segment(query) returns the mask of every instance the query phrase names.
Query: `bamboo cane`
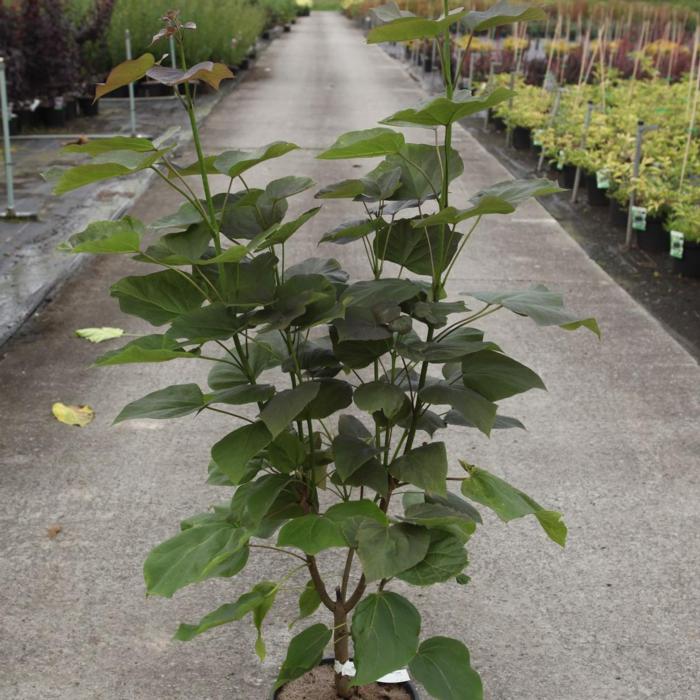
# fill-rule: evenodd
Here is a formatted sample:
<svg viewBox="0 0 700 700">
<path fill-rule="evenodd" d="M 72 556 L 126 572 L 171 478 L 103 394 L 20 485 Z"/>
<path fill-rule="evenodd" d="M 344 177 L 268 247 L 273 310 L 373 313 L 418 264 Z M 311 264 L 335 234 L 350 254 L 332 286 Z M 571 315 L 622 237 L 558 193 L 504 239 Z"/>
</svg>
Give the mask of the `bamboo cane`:
<svg viewBox="0 0 700 700">
<path fill-rule="evenodd" d="M 697 79 L 695 85 L 695 91 L 687 136 L 679 184 L 679 189 L 681 189 L 685 179 L 692 141 L 692 137 L 696 122 L 698 107 L 698 103 L 700 95 L 700 64 L 698 67 Z"/>
</svg>

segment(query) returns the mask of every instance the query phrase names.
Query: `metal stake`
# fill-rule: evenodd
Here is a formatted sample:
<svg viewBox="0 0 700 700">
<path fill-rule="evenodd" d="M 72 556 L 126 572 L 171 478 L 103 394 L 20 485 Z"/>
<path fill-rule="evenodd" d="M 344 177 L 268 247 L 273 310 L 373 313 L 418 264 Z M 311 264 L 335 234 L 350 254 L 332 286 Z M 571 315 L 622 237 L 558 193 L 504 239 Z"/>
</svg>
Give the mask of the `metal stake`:
<svg viewBox="0 0 700 700">
<path fill-rule="evenodd" d="M 635 180 L 639 177 L 642 153 L 643 137 L 645 132 L 658 129 L 659 125 L 653 125 L 645 126 L 644 120 L 639 120 L 637 127 L 635 154 L 633 166 L 633 176 Z M 633 187 L 630 193 L 625 244 L 625 248 L 628 249 L 632 246 L 633 230 L 633 207 L 635 207 L 635 191 Z"/>
<path fill-rule="evenodd" d="M 588 101 L 586 114 L 585 116 L 583 133 L 580 148 L 580 150 L 585 151 L 587 144 L 587 137 L 591 122 L 593 109 L 594 106 L 592 101 Z M 571 202 L 576 204 L 581 178 L 581 166 L 577 166 L 575 176 L 574 186 L 572 192 Z"/>
<path fill-rule="evenodd" d="M 137 135 L 136 124 L 136 115 L 135 100 L 134 85 L 133 82 L 128 84 L 130 117 L 130 126 L 131 136 L 134 137 Z M 125 47 L 127 60 L 132 60 L 132 50 L 131 46 L 130 29 L 125 29 Z"/>
<path fill-rule="evenodd" d="M 511 96 L 508 101 L 508 106 L 509 110 L 512 110 L 513 104 L 513 94 L 515 86 L 515 79 L 517 71 L 512 71 L 510 75 L 509 84 L 509 88 L 511 92 Z M 509 147 L 512 145 L 512 128 L 509 122 L 507 126 L 506 137 L 506 146 Z"/>
<path fill-rule="evenodd" d="M 549 126 L 553 125 L 559 110 L 561 101 L 561 96 L 564 88 L 558 88 L 556 91 L 554 100 L 548 122 Z M 544 148 L 542 148 L 538 162 L 536 172 L 541 172 L 544 162 L 545 155 Z"/>
<path fill-rule="evenodd" d="M 15 208 L 12 153 L 9 130 L 10 113 L 7 95 L 7 90 L 4 58 L 0 57 L 0 114 L 2 125 L 4 171 L 5 169 L 7 200 L 6 207 L 4 212 L 0 213 L 0 218 L 17 220 L 26 219 L 36 219 L 36 214 L 27 212 L 17 212 Z"/>
<path fill-rule="evenodd" d="M 472 51 L 470 52 L 469 67 L 468 86 L 470 91 L 474 94 L 474 78 L 475 66 L 476 54 Z"/>
</svg>

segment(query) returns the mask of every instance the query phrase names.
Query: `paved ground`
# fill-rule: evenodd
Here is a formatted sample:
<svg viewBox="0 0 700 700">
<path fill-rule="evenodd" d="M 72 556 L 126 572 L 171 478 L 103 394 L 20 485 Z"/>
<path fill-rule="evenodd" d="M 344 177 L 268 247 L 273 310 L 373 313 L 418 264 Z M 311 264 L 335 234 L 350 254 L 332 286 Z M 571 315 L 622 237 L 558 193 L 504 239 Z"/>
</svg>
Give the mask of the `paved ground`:
<svg viewBox="0 0 700 700">
<path fill-rule="evenodd" d="M 504 431 L 489 441 L 457 427 L 448 432 L 451 451 L 499 472 L 549 505 L 566 511 L 571 543 L 563 553 L 527 521 L 504 526 L 491 519 L 471 547 L 473 584 L 410 592 L 423 606 L 425 632 L 458 635 L 468 643 L 491 700 L 690 700 L 696 696 L 700 665 L 698 509 L 698 365 L 656 322 L 587 257 L 540 205 L 532 202 L 513 217 L 487 224 L 460 265 L 451 290 L 519 287 L 538 280 L 566 293 L 572 308 L 596 314 L 605 334 L 600 344 L 588 333 L 537 329 L 525 319 L 493 316 L 483 326 L 506 350 L 538 370 L 551 390 L 510 400 L 507 411 L 524 419 L 529 432 Z M 163 699 L 264 700 L 289 635 L 285 622 L 293 616 L 295 597 L 291 591 L 278 606 L 280 624 L 264 626 L 270 655 L 260 666 L 253 655 L 251 625 L 225 628 L 186 645 L 169 641 L 177 620 L 193 620 L 276 571 L 277 562 L 262 557 L 235 581 L 210 581 L 167 600 L 145 598 L 140 565 L 150 547 L 175 531 L 176 521 L 222 498 L 215 488 L 203 486 L 210 444 L 227 431 L 225 421 L 133 422 L 110 428 L 111 419 L 124 403 L 165 384 L 195 379 L 176 364 L 99 370 L 87 367 L 98 350 L 72 337 L 75 327 L 124 324 L 106 289 L 130 268 L 122 260 L 91 262 L 4 350 L 0 371 L 2 541 L 0 545 L 0 698 L 11 700 Z M 260 172 L 265 177 L 300 171 L 326 184 L 357 172 L 351 163 L 316 162 L 312 156 L 344 130 L 363 128 L 422 96 L 400 66 L 376 47 L 364 47 L 361 35 L 339 15 L 316 13 L 271 47 L 257 68 L 258 80 L 247 82 L 216 109 L 206 124 L 206 150 L 237 146 L 255 147 L 278 138 L 294 140 L 305 148 Z M 507 175 L 503 167 L 462 130 L 456 136 L 467 170 L 454 189 L 455 200 Z M 319 235 L 352 213 L 351 204 L 327 206 L 296 244 L 294 258 L 316 255 Z M 54 423 L 49 408 L 54 400 L 91 403 L 98 413 L 94 423 L 82 431 Z M 173 206 L 160 187 L 154 186 L 133 212 L 150 220 Z M 331 249 L 353 274 L 361 274 L 361 263 L 346 248 Z M 63 530 L 51 540 L 46 529 L 57 523 Z"/>
</svg>

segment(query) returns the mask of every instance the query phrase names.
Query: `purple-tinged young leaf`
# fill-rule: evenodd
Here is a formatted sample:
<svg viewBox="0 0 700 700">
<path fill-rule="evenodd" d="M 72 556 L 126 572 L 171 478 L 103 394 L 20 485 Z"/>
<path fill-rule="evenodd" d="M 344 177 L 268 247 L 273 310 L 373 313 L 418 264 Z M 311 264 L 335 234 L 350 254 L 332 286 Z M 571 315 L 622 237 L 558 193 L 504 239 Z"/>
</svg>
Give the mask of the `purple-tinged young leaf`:
<svg viewBox="0 0 700 700">
<path fill-rule="evenodd" d="M 162 84 L 169 86 L 173 86 L 188 82 L 195 82 L 201 80 L 207 83 L 215 89 L 218 89 L 221 81 L 229 78 L 233 78 L 233 74 L 228 67 L 220 63 L 214 63 L 210 61 L 205 61 L 197 64 L 185 71 L 176 68 L 172 68 L 161 66 L 154 66 L 148 70 L 146 74 L 152 79 Z"/>
<path fill-rule="evenodd" d="M 155 63 L 155 59 L 152 54 L 146 53 L 136 59 L 124 61 L 111 70 L 105 83 L 100 83 L 96 85 L 95 101 L 107 94 L 119 88 L 134 82 L 142 78 Z"/>
</svg>

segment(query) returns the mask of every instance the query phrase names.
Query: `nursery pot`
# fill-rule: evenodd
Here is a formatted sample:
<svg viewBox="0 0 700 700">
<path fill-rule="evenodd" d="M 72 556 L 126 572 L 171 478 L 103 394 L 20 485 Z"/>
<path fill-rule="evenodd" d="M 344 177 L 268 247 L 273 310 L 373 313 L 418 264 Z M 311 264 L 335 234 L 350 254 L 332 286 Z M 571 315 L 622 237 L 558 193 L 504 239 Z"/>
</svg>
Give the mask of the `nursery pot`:
<svg viewBox="0 0 700 700">
<path fill-rule="evenodd" d="M 496 131 L 502 132 L 506 130 L 506 126 L 505 122 L 502 118 L 495 115 L 492 109 L 488 109 L 488 122 L 495 127 Z"/>
<path fill-rule="evenodd" d="M 286 32 L 290 32 L 291 30 L 291 25 L 289 24 L 285 24 L 283 28 L 283 31 Z"/>
<path fill-rule="evenodd" d="M 558 183 L 561 188 L 568 189 L 573 189 L 575 182 L 576 167 L 566 163 L 561 170 L 558 170 Z"/>
<path fill-rule="evenodd" d="M 621 206 L 617 200 L 613 198 L 609 198 L 609 208 L 610 220 L 613 225 L 620 228 L 626 228 L 627 224 L 628 214 L 627 208 Z"/>
<path fill-rule="evenodd" d="M 405 690 L 411 700 L 421 700 L 417 690 L 413 684 L 409 682 L 405 682 L 398 685 Z M 272 692 L 270 696 L 270 700 L 277 700 L 281 691 L 285 688 L 282 685 L 282 688 Z M 334 659 L 330 658 L 326 658 L 321 661 L 320 665 L 323 666 L 331 665 L 334 663 Z"/>
<path fill-rule="evenodd" d="M 515 149 L 523 151 L 530 149 L 532 144 L 531 129 L 525 127 L 517 126 L 512 130 L 512 144 Z"/>
<path fill-rule="evenodd" d="M 689 242 L 685 241 L 683 247 L 683 255 L 681 259 L 673 258 L 673 272 L 682 276 L 700 278 L 700 241 Z"/>
<path fill-rule="evenodd" d="M 426 73 L 432 72 L 432 56 L 426 56 L 423 61 L 423 68 Z"/>
<path fill-rule="evenodd" d="M 663 219 L 658 217 L 647 216 L 646 223 L 646 230 L 642 231 L 636 231 L 637 241 L 638 247 L 642 250 L 652 253 L 660 253 L 669 251 L 670 241 L 669 232 L 665 229 Z"/>
<path fill-rule="evenodd" d="M 41 110 L 41 116 L 45 125 L 50 128 L 61 128 L 65 127 L 66 121 L 66 106 L 61 107 L 40 107 L 37 111 Z"/>
<path fill-rule="evenodd" d="M 88 117 L 97 116 L 99 112 L 99 101 L 93 103 L 93 99 L 90 97 L 81 97 L 77 100 L 81 115 Z"/>
<path fill-rule="evenodd" d="M 607 190 L 598 188 L 597 183 L 597 177 L 595 173 L 586 173 L 585 178 L 585 182 L 587 193 L 587 197 L 589 205 L 595 207 L 608 206 L 608 199 L 606 194 Z"/>
<path fill-rule="evenodd" d="M 69 99 L 65 101 L 66 115 L 66 119 L 71 120 L 77 118 L 78 114 L 78 107 L 76 99 Z"/>
<path fill-rule="evenodd" d="M 20 134 L 21 129 L 21 123 L 20 119 L 18 115 L 11 115 L 9 122 L 9 132 L 11 136 Z"/>
</svg>

